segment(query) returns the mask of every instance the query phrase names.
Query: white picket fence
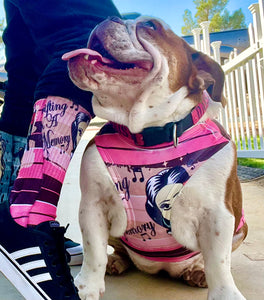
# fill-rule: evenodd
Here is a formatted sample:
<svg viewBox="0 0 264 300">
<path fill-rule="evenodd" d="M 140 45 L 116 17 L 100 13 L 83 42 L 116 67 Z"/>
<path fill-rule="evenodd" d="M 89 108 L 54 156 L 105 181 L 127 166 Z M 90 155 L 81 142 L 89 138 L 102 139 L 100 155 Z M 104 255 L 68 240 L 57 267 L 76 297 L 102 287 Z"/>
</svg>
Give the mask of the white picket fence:
<svg viewBox="0 0 264 300">
<path fill-rule="evenodd" d="M 235 48 L 229 58 L 222 66 L 226 77 L 224 93 L 227 100 L 227 104 L 220 114 L 219 119 L 237 145 L 238 157 L 245 157 L 264 158 L 264 64 L 264 7 L 263 0 L 259 0 L 259 3 L 253 4 L 249 7 L 253 17 L 253 23 L 248 28 L 249 32 L 250 46 L 238 55 Z M 209 29 L 209 22 L 203 22 L 201 26 L 203 33 L 203 39 L 200 40 L 200 29 L 193 30 L 194 38 L 194 47 L 210 55 L 212 46 L 214 59 L 220 63 L 220 48 L 221 42 L 213 42 L 210 46 Z"/>
</svg>

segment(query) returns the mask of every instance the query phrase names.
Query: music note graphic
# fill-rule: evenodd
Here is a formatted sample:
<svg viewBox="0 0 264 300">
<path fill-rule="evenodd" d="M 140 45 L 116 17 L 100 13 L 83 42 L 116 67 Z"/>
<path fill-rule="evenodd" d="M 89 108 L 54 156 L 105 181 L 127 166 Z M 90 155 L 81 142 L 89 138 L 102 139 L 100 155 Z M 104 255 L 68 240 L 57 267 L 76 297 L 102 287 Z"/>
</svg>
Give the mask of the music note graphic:
<svg viewBox="0 0 264 300">
<path fill-rule="evenodd" d="M 79 109 L 79 104 L 76 104 L 74 103 L 71 105 L 70 108 L 73 109 L 75 107 L 75 111 L 77 111 Z M 76 107 L 75 106 L 76 106 Z"/>
<path fill-rule="evenodd" d="M 142 168 L 140 167 L 131 167 L 132 171 L 133 171 L 134 177 L 132 179 L 133 182 L 136 182 L 137 181 L 137 177 L 136 173 L 140 173 L 141 178 L 140 176 L 139 180 L 140 182 L 144 182 L 144 176 L 142 170 Z"/>
<path fill-rule="evenodd" d="M 60 146 L 60 154 L 64 154 L 66 151 L 65 150 L 65 146 L 66 145 L 62 144 Z"/>
<path fill-rule="evenodd" d="M 151 240 L 151 238 L 149 234 L 147 233 L 142 233 L 141 236 L 144 242 L 148 240 Z M 147 236 L 147 239 L 144 237 Z"/>
</svg>

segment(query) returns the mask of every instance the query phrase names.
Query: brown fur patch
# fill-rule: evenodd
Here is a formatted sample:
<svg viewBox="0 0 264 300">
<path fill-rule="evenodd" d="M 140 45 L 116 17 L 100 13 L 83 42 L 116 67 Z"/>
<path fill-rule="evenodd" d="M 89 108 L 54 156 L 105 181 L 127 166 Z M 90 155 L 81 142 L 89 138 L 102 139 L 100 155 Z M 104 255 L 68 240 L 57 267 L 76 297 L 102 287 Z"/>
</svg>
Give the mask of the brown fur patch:
<svg viewBox="0 0 264 300">
<path fill-rule="evenodd" d="M 224 81 L 224 74 L 219 64 L 206 55 L 193 49 L 190 45 L 181 38 L 174 34 L 174 32 L 169 29 L 165 29 L 155 20 L 151 20 L 155 24 L 156 30 L 149 30 L 144 28 L 146 34 L 153 40 L 153 44 L 155 44 L 167 59 L 169 68 L 169 77 L 168 75 L 169 86 L 172 92 L 175 92 L 184 86 L 188 86 L 190 91 L 190 97 L 197 102 L 201 101 L 202 90 L 206 88 L 214 101 L 223 101 L 222 92 Z"/>
<path fill-rule="evenodd" d="M 152 39 L 154 44 L 155 44 L 167 59 L 169 68 L 169 86 L 172 92 L 175 92 L 183 86 L 188 86 L 188 82 L 192 71 L 191 54 L 186 48 L 187 43 L 182 39 L 174 34 L 174 32 L 169 29 L 165 30 L 158 21 L 153 19 L 152 22 L 156 25 L 156 30 L 150 30 L 147 28 L 143 28 L 144 34 L 148 35 L 148 39 Z"/>
<path fill-rule="evenodd" d="M 234 160 L 231 172 L 227 180 L 226 184 L 225 203 L 228 210 L 233 214 L 235 218 L 235 222 L 234 233 L 235 234 L 241 219 L 242 215 L 242 192 L 241 187 L 237 173 L 237 156 L 236 147 L 234 143 L 231 145 L 233 146 L 233 150 L 235 154 Z M 235 248 L 233 244 L 233 250 L 238 247 L 240 243 L 244 240 L 247 234 L 248 228 L 247 224 L 245 222 L 244 226 L 236 233 L 243 233 L 240 240 L 236 243 Z"/>
</svg>

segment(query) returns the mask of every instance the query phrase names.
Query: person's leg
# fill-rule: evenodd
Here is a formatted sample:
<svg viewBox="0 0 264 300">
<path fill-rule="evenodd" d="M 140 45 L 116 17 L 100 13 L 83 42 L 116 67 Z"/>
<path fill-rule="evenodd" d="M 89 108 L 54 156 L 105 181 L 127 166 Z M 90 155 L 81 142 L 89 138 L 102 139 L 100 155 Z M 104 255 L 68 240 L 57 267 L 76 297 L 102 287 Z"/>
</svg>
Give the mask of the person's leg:
<svg viewBox="0 0 264 300">
<path fill-rule="evenodd" d="M 23 155 L 27 142 L 27 138 L 22 136 L 13 135 L 13 143 L 12 154 L 13 158 L 12 161 L 12 172 L 10 180 L 9 191 L 9 196 L 11 191 L 11 190 L 18 175 L 18 172 L 20 168 Z"/>
<path fill-rule="evenodd" d="M 8 76 L 8 81 L 6 82 L 3 108 L 0 120 L 0 130 L 16 136 L 26 137 L 33 112 L 34 94 L 38 79 L 47 65 L 48 61 L 43 57 L 43 60 L 36 60 L 34 53 L 36 46 L 22 18 L 18 8 L 13 5 L 9 0 L 5 0 L 4 2 L 6 14 L 6 19 L 7 25 L 3 34 L 3 39 L 5 46 L 5 51 L 6 61 L 5 66 Z"/>
<path fill-rule="evenodd" d="M 67 51 L 86 46 L 88 37 L 91 31 L 95 25 L 107 17 L 113 15 L 119 15 L 112 2 L 105 0 L 98 3 L 94 1 L 80 0 L 57 1 L 55 2 L 50 0 L 31 2 L 22 2 L 18 0 L 9 0 L 18 6 L 23 19 L 27 26 L 38 49 L 41 53 L 45 53 L 44 57 L 50 57 L 49 63 L 39 79 L 35 91 L 35 100 L 52 98 L 55 106 L 59 97 L 72 100 L 76 106 L 89 112 L 90 116 L 93 116 L 91 104 L 91 93 L 83 91 L 73 85 L 68 75 L 67 63 L 60 58 Z M 47 220 L 47 215 L 51 218 L 56 217 L 56 208 L 57 202 L 65 172 L 68 166 L 70 159 L 69 153 L 54 158 L 56 163 L 50 163 L 49 159 L 50 151 L 58 156 L 57 150 L 46 150 L 44 140 L 43 143 L 38 149 L 33 144 L 34 152 L 33 160 L 36 159 L 36 163 L 26 161 L 29 152 L 26 150 L 24 163 L 34 165 L 38 164 L 42 168 L 37 168 L 36 174 L 30 172 L 30 176 L 23 170 L 28 168 L 22 168 L 20 172 L 10 199 L 12 204 L 11 209 L 12 214 L 20 224 L 26 225 L 31 209 L 33 213 L 29 220 L 33 220 L 33 215 L 38 216 L 38 220 L 31 221 L 32 224 L 40 222 L 43 215 L 43 220 Z M 71 136 L 69 129 L 66 133 L 63 127 L 57 126 L 53 128 L 54 136 L 58 139 L 63 136 Z M 47 128 L 39 126 L 33 129 L 34 136 L 41 135 L 45 136 Z M 30 183 L 34 182 L 33 192 L 24 188 L 30 177 Z M 58 165 L 63 172 L 54 172 L 53 167 Z M 78 111 L 73 110 L 77 118 Z M 46 183 L 53 178 L 53 183 Z M 52 172 L 48 169 L 52 167 Z M 40 198 L 41 200 L 35 203 Z M 44 120 L 38 122 L 44 122 Z"/>
<path fill-rule="evenodd" d="M 6 56 L 6 61 L 5 68 L 8 74 L 8 80 L 5 86 L 5 91 L 4 102 L 0 120 L 0 127 L 2 162 L 1 168 L 2 172 L 0 187 L 1 199 L 6 201 L 9 197 L 10 191 L 17 173 L 27 134 L 33 110 L 33 105 L 34 93 L 38 77 L 36 70 L 40 66 L 38 62 L 34 60 L 34 52 L 35 45 L 22 18 L 18 9 L 9 1 L 5 1 L 6 20 L 7 25 L 3 34 L 3 40 L 5 44 Z M 19 28 L 19 34 L 16 32 Z"/>
<path fill-rule="evenodd" d="M 69 269 L 67 265 L 65 255 L 64 230 L 55 221 L 51 224 L 47 222 L 33 228 L 25 228 L 18 225 L 11 217 L 8 200 L 0 203 L 0 270 L 26 299 L 52 299 L 61 300 L 68 299 L 75 300 L 79 299 L 78 294 L 73 284 Z M 7 19 L 7 26 L 3 38 L 6 45 L 6 69 L 8 73 L 8 81 L 4 106 L 0 121 L 1 144 L 2 148 L 1 154 L 4 154 L 1 166 L 2 174 L 0 192 L 4 194 L 5 200 L 8 196 L 8 191 L 13 183 L 19 166 L 25 138 L 27 134 L 33 110 L 33 102 L 36 83 L 40 73 L 35 72 L 35 67 L 39 64 L 34 59 L 33 51 L 36 47 L 22 19 L 18 8 L 12 4 L 9 0 L 5 0 L 5 4 Z M 39 62 L 45 62 L 43 54 Z M 1 185 L 4 178 L 5 184 Z"/>
<path fill-rule="evenodd" d="M 33 50 L 35 46 L 26 26 L 22 19 L 18 9 L 12 5 L 9 1 L 5 1 L 6 16 L 7 26 L 3 35 L 3 40 L 5 44 L 7 62 L 5 68 L 8 74 L 8 81 L 5 85 L 5 91 L 4 102 L 0 120 L 1 166 L 1 173 L 0 192 L 2 201 L 8 200 L 10 192 L 12 186 L 19 167 L 21 156 L 24 147 L 30 121 L 32 117 L 34 93 L 38 77 L 36 73 L 36 68 L 37 64 L 33 59 L 34 55 Z M 17 34 L 18 27 L 20 34 Z"/>
<path fill-rule="evenodd" d="M 35 105 L 34 118 L 31 125 L 31 133 L 28 138 L 28 144 L 22 160 L 21 167 L 13 189 L 11 193 L 10 200 L 11 205 L 10 210 L 12 215 L 16 222 L 23 226 L 34 225 L 51 220 L 55 220 L 56 216 L 56 209 L 64 177 L 72 155 L 79 140 L 83 132 L 88 125 L 91 118 L 90 113 L 80 106 L 73 105 L 73 102 L 67 99 L 59 97 L 48 97 L 48 98 L 37 101 Z"/>
<path fill-rule="evenodd" d="M 73 85 L 68 76 L 67 65 L 60 57 L 66 52 L 78 48 L 86 46 L 88 36 L 95 25 L 110 15 L 118 14 L 111 1 L 65 0 L 54 1 L 50 0 L 27 1 L 17 0 L 6 0 L 17 7 L 36 46 L 35 56 L 40 60 L 48 58 L 47 66 L 38 80 L 35 92 L 35 112 L 26 150 L 22 159 L 22 165 L 10 196 L 12 214 L 18 217 L 15 222 L 10 215 L 9 206 L 0 204 L 0 269 L 27 299 L 52 299 L 60 300 L 69 299 L 74 300 L 79 298 L 75 288 L 66 262 L 63 236 L 65 231 L 56 221 L 52 221 L 56 214 L 56 205 L 58 200 L 63 179 L 75 146 L 70 142 L 66 151 L 68 137 L 73 138 L 71 131 L 71 124 L 80 117 L 79 112 L 89 117 L 93 115 L 91 104 L 91 93 L 82 91 Z M 56 109 L 51 108 L 51 115 L 46 116 L 49 100 L 53 101 Z M 55 113 L 63 104 L 67 104 L 67 109 L 60 114 Z M 21 206 L 22 216 L 16 215 L 17 212 L 15 206 Z M 31 226 L 23 227 L 18 224 L 21 220 Z M 65 147 L 57 146 L 65 140 Z M 25 216 L 23 209 L 30 206 Z M 20 28 L 16 28 L 17 35 Z M 84 123 L 87 127 L 87 119 Z M 74 106 L 70 107 L 73 102 Z"/>
<path fill-rule="evenodd" d="M 8 199 L 15 180 L 18 174 L 18 171 L 20 167 L 21 161 L 22 156 L 26 145 L 26 137 L 22 137 L 10 134 L 0 130 L 0 196 L 1 194 L 0 202 L 7 201 Z"/>
<path fill-rule="evenodd" d="M 2 202 L 8 200 L 9 195 L 10 179 L 11 181 L 12 171 L 12 166 L 13 158 L 12 153 L 13 141 L 13 137 L 12 135 L 2 131 L 0 131 L 0 181 L 1 179 L 0 186 L 0 193 L 1 197 L 0 202 Z"/>
<path fill-rule="evenodd" d="M 41 8 L 40 12 L 34 11 L 30 4 L 28 8 L 20 1 L 5 0 L 6 17 L 7 25 L 3 35 L 3 39 L 5 44 L 6 56 L 7 61 L 5 67 L 8 73 L 8 80 L 6 88 L 4 105 L 0 120 L 0 131 L 2 138 L 1 142 L 2 146 L 2 157 L 4 158 L 2 166 L 2 178 L 0 188 L 1 196 L 6 200 L 17 175 L 22 154 L 33 111 L 34 94 L 37 82 L 51 58 L 51 53 L 48 53 L 38 42 L 33 40 L 31 33 L 35 29 L 28 28 L 23 19 L 21 12 L 27 13 L 28 9 L 32 14 L 41 14 Z M 45 82 L 47 78 L 52 77 L 51 80 L 58 83 L 53 86 L 61 85 L 63 91 L 65 86 L 67 91 L 67 84 L 63 82 L 69 80 L 67 72 L 67 65 L 62 66 L 64 69 L 54 73 L 53 69 L 54 63 L 52 63 L 47 72 L 43 73 L 44 90 L 48 88 L 51 92 L 58 93 L 51 86 L 49 89 L 50 82 Z M 56 6 L 65 5 L 64 1 L 59 1 L 58 4 L 53 5 L 52 16 L 49 21 L 50 31 L 54 32 L 54 26 L 51 24 L 52 18 L 56 20 Z M 64 74 L 57 77 L 62 77 L 58 82 L 55 79 L 60 72 Z M 45 1 L 37 1 L 44 6 L 46 5 Z M 90 94 L 87 102 L 90 109 Z M 63 11 L 59 11 L 60 18 L 63 16 Z M 71 93 L 75 94 L 75 87 Z M 44 20 L 42 26 L 46 26 Z M 78 97 L 78 89 L 75 96 Z M 20 34 L 17 34 L 18 29 Z M 68 7 L 68 10 L 72 8 Z"/>
</svg>

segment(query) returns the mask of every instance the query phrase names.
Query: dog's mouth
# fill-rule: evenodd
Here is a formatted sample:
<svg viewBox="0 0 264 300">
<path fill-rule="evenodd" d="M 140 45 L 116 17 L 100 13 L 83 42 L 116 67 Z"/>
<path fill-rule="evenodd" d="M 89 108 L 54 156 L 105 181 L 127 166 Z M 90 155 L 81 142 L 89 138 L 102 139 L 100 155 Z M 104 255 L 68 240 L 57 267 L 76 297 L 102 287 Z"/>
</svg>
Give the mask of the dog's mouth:
<svg viewBox="0 0 264 300">
<path fill-rule="evenodd" d="M 116 49 L 111 52 L 111 47 L 107 50 L 102 41 L 94 34 L 90 40 L 87 48 L 78 49 L 67 53 L 62 56 L 62 59 L 71 62 L 78 60 L 78 62 L 87 66 L 88 66 L 94 70 L 97 69 L 105 72 L 116 73 L 124 73 L 129 74 L 129 72 L 136 71 L 140 70 L 149 72 L 153 67 L 153 60 L 150 54 L 145 51 L 139 51 L 136 49 L 131 49 L 125 53 L 120 48 L 120 51 L 116 51 Z"/>
</svg>

